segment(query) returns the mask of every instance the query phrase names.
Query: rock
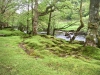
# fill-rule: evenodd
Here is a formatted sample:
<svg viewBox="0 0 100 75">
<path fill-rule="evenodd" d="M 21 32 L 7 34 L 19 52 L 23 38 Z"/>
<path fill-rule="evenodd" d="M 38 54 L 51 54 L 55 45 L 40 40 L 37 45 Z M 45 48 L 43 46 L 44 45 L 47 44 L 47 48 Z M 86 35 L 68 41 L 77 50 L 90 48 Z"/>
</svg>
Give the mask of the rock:
<svg viewBox="0 0 100 75">
<path fill-rule="evenodd" d="M 70 38 L 70 33 L 68 32 L 65 33 L 66 38 Z"/>
</svg>

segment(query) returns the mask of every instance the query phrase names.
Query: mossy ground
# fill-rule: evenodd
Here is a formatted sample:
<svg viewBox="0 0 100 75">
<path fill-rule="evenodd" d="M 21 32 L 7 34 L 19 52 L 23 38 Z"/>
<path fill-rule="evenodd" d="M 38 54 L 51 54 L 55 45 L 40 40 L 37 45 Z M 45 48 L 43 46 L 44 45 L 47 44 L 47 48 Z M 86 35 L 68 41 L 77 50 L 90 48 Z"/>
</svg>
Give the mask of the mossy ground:
<svg viewBox="0 0 100 75">
<path fill-rule="evenodd" d="M 55 37 L 50 36 L 46 36 L 42 35 L 43 36 L 34 36 L 29 38 L 25 38 L 23 44 L 24 42 L 24 47 L 28 48 L 27 49 L 32 51 L 30 56 L 18 45 L 24 40 L 18 36 L 14 36 L 4 37 L 0 37 L 0 75 L 99 75 L 100 73 L 100 53 L 100 48 L 82 47 L 82 45 L 76 44 L 70 44 L 64 40 L 53 38 Z M 75 57 L 75 55 L 80 55 L 79 58 Z"/>
<path fill-rule="evenodd" d="M 42 54 L 39 55 L 44 55 L 43 52 L 41 53 L 41 50 L 42 51 L 47 50 L 47 51 L 52 53 L 56 55 L 61 57 L 65 57 L 71 55 L 72 53 L 72 56 L 75 52 L 76 54 L 75 55 L 79 54 L 77 53 L 81 51 L 78 49 L 82 47 L 82 45 L 76 44 L 70 44 L 64 40 L 60 39 L 56 39 L 55 37 L 51 36 L 42 35 L 40 36 L 34 36 L 28 39 L 27 38 L 24 42 L 24 45 L 26 45 L 26 48 L 30 50 L 31 49 L 32 50 L 33 48 L 33 56 L 36 50 L 36 53 L 40 54 L 38 53 L 40 53 Z M 32 56 L 32 53 L 31 54 Z"/>
</svg>

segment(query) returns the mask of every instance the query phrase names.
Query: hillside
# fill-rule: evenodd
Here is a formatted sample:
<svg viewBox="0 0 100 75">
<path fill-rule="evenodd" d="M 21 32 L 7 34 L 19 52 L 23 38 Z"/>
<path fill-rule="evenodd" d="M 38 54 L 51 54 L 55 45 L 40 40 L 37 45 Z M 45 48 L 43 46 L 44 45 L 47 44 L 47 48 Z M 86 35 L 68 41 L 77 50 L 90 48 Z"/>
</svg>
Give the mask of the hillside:
<svg viewBox="0 0 100 75">
<path fill-rule="evenodd" d="M 57 39 L 51 36 L 47 36 L 41 35 L 43 36 L 34 36 L 29 38 L 25 38 L 24 40 L 19 36 L 12 36 L 0 37 L 0 44 L 1 42 L 0 49 L 0 75 L 99 75 L 100 73 L 100 49 L 96 48 L 87 47 L 83 48 L 82 45 L 78 44 L 74 44 L 72 45 L 65 41 L 66 40 Z M 28 52 L 30 53 L 25 53 Z"/>
</svg>

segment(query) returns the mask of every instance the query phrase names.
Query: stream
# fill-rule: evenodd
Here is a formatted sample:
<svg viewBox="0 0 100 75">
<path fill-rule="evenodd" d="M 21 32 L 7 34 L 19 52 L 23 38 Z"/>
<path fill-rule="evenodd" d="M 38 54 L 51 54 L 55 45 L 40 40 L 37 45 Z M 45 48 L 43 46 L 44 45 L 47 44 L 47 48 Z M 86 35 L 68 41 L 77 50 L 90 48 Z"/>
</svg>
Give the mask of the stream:
<svg viewBox="0 0 100 75">
<path fill-rule="evenodd" d="M 66 41 L 70 41 L 70 38 L 71 38 L 75 35 L 71 32 L 70 37 L 69 36 L 65 36 L 65 33 L 67 32 L 61 31 L 55 31 L 55 37 L 58 38 L 65 39 Z M 75 40 L 80 41 L 84 41 L 85 43 L 85 35 L 80 34 L 82 35 L 77 35 L 75 39 Z M 39 32 L 39 34 L 46 34 L 46 32 Z"/>
<path fill-rule="evenodd" d="M 65 39 L 67 41 L 69 41 L 71 37 L 72 38 L 74 35 L 75 34 L 70 34 L 70 38 L 69 36 L 65 36 L 65 32 L 61 31 L 56 31 L 55 33 L 55 37 Z M 75 40 L 80 41 L 84 41 L 85 43 L 85 35 L 77 35 L 75 39 Z"/>
</svg>

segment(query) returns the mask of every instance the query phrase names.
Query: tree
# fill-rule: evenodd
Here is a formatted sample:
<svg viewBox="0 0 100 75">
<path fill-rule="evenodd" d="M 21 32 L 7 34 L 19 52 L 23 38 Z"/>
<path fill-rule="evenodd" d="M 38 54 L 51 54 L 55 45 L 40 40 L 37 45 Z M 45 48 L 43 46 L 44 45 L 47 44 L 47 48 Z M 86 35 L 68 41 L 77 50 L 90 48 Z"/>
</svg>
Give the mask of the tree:
<svg viewBox="0 0 100 75">
<path fill-rule="evenodd" d="M 4 17 L 6 13 L 4 13 L 8 11 L 8 8 L 9 10 L 12 6 L 11 5 L 12 0 L 0 0 L 0 28 L 3 29 L 1 28 L 5 27 L 5 23 L 2 21 L 4 21 Z"/>
<path fill-rule="evenodd" d="M 37 29 L 38 29 L 38 21 L 40 16 L 44 16 L 44 15 L 47 15 L 48 13 L 53 12 L 55 10 L 54 4 L 50 4 L 49 6 L 46 7 L 46 9 L 43 12 L 39 12 L 38 7 L 39 4 L 38 4 L 38 0 L 35 0 L 35 5 L 34 5 L 34 9 L 33 10 L 34 10 L 34 15 L 32 19 L 32 33 L 33 35 L 37 35 Z M 34 2 L 32 1 L 32 2 Z M 33 8 L 33 7 L 32 7 Z M 52 8 L 52 9 L 51 8 Z M 50 9 L 51 9 L 51 10 Z"/>
<path fill-rule="evenodd" d="M 14 12 L 18 9 L 19 5 L 19 2 L 18 4 L 19 0 L 18 1 L 17 3 L 16 0 L 0 0 L 0 28 L 3 29 L 1 28 L 6 26 L 4 25 L 10 20 L 12 15 L 16 13 Z"/>
<path fill-rule="evenodd" d="M 86 38 L 85 46 L 94 46 L 95 48 L 96 44 L 96 43 L 98 39 L 97 40 L 98 35 L 98 31 L 99 21 L 100 23 L 99 18 L 99 6 L 100 0 L 90 0 L 90 4 L 89 13 L 89 19 L 88 26 L 88 30 Z"/>
<path fill-rule="evenodd" d="M 27 2 L 27 11 L 28 9 L 27 14 L 27 35 L 29 32 L 29 0 Z"/>
<path fill-rule="evenodd" d="M 38 0 L 35 0 L 34 11 L 33 24 L 33 28 L 32 26 L 33 30 L 32 28 L 33 32 L 33 35 L 37 35 L 37 31 L 38 21 L 39 16 L 38 7 Z"/>
<path fill-rule="evenodd" d="M 84 24 L 82 18 L 82 1 L 84 0 L 81 0 L 80 7 L 80 21 L 81 25 L 78 27 L 73 37 L 71 38 L 70 43 L 72 43 L 77 35 L 77 34 L 84 26 Z"/>
<path fill-rule="evenodd" d="M 47 35 L 50 35 L 50 28 L 51 22 L 52 12 L 50 12 L 49 17 L 49 19 L 47 31 Z M 52 11 L 52 8 L 51 9 Z"/>
</svg>

